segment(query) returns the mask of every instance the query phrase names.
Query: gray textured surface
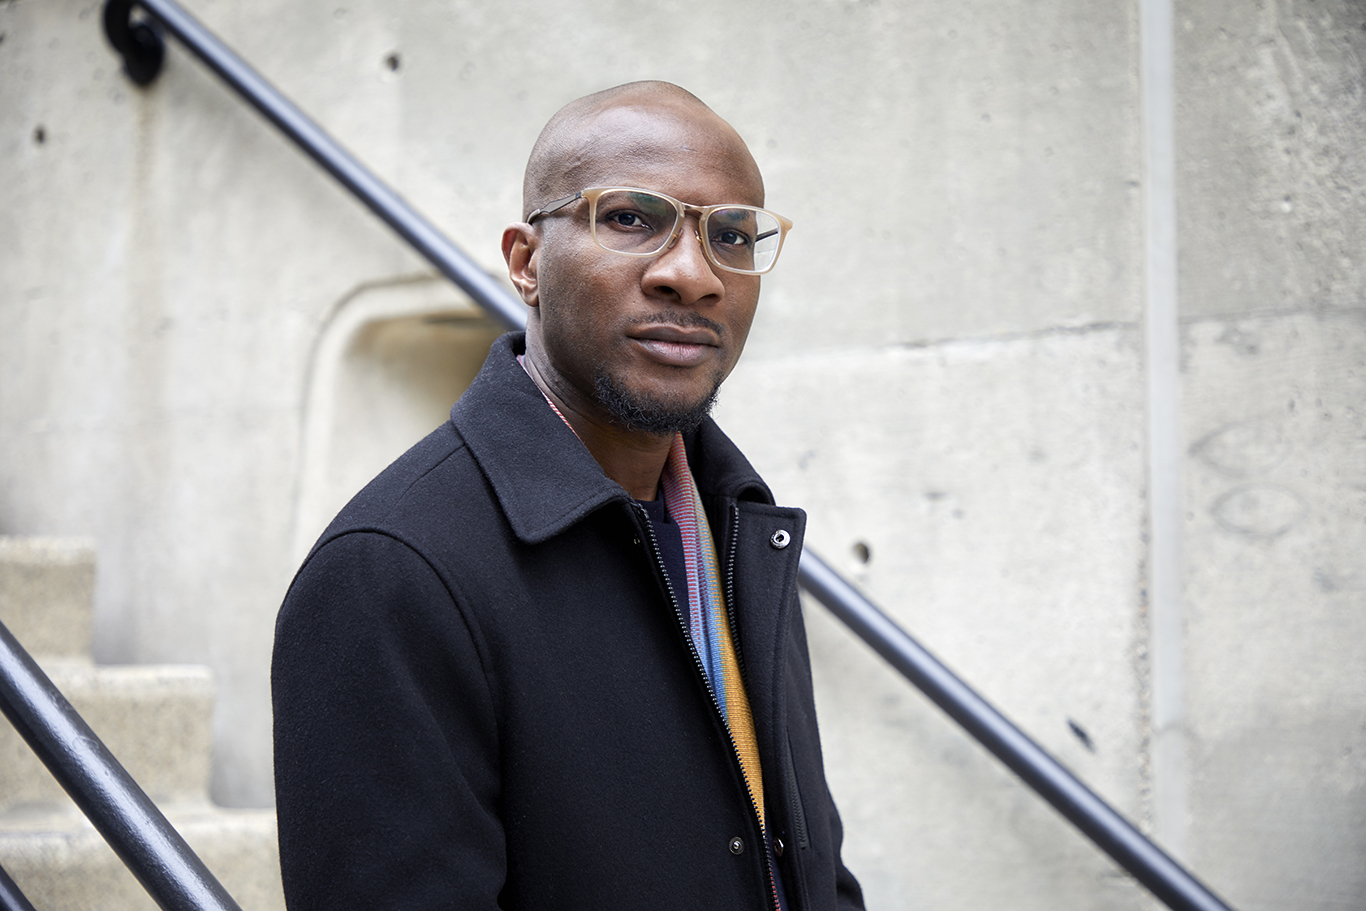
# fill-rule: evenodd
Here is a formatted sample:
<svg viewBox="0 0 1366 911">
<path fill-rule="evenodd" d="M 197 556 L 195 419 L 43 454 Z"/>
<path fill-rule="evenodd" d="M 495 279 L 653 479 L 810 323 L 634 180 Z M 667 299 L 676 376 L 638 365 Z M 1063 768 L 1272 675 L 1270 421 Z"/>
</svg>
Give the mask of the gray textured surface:
<svg viewBox="0 0 1366 911">
<path fill-rule="evenodd" d="M 1366 901 L 1366 624 L 1366 273 L 1362 267 L 1366 223 L 1366 8 L 1352 0 L 1191 3 L 1177 4 L 1181 296 L 1184 319 L 1183 422 L 1188 445 L 1185 525 L 1190 859 L 1244 911 L 1251 909 L 1361 907 Z"/>
<path fill-rule="evenodd" d="M 1363 250 L 1366 246 L 1366 51 L 1366 11 L 1357 0 L 1283 0 L 1253 4 L 1224 0 L 1177 3 L 1178 76 L 1181 89 L 1177 113 L 1183 313 L 1192 318 L 1225 317 L 1260 313 L 1363 308 Z"/>
<path fill-rule="evenodd" d="M 95 574 L 94 542 L 88 539 L 24 538 L 0 535 L 0 618 L 9 630 L 32 655 L 45 657 L 83 659 L 90 654 L 92 631 L 91 608 Z"/>
<path fill-rule="evenodd" d="M 1229 882 L 1228 895 L 1243 909 L 1359 907 L 1366 899 L 1366 616 L 1366 369 L 1366 314 L 1359 311 L 1212 321 L 1191 327 L 1187 338 L 1186 419 L 1192 441 L 1187 493 L 1188 703 L 1192 743 L 1191 860 L 1215 882 Z"/>
</svg>

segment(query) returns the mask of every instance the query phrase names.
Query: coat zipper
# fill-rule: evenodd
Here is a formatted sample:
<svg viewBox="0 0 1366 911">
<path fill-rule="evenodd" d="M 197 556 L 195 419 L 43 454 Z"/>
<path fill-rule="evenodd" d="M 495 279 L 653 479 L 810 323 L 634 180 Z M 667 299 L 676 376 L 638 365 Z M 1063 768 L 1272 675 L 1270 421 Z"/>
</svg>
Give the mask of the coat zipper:
<svg viewBox="0 0 1366 911">
<path fill-rule="evenodd" d="M 786 765 L 784 772 L 789 798 L 789 811 L 793 817 L 792 823 L 796 838 L 797 846 L 802 849 L 809 847 L 809 843 L 804 806 L 802 802 L 796 778 L 795 767 L 790 738 L 785 740 L 786 760 Z"/>
<path fill-rule="evenodd" d="M 768 880 L 770 904 L 774 911 L 781 911 L 769 851 L 765 827 L 761 821 L 752 785 L 744 772 L 734 736 L 691 634 L 690 626 L 674 591 L 674 586 L 665 566 L 652 523 L 644 508 L 633 503 L 648 538 L 656 565 L 664 582 L 675 617 L 681 628 L 695 667 L 705 687 L 712 706 L 725 731 L 736 766 L 740 768 L 753 819 L 758 825 L 760 836 L 759 849 L 762 853 L 764 868 Z M 731 506 L 731 535 L 727 548 L 728 554 L 725 591 L 727 618 L 742 678 L 744 674 L 731 604 L 739 515 L 738 507 Z"/>
<path fill-rule="evenodd" d="M 734 602 L 734 587 L 735 565 L 738 548 L 738 538 L 740 513 L 738 505 L 732 504 L 730 508 L 730 532 L 726 545 L 727 556 L 725 574 L 725 605 L 732 642 L 742 680 L 747 678 L 744 663 L 744 654 L 739 645 L 740 641 L 738 634 L 733 607 Z M 768 842 L 769 834 L 765 826 L 760 824 L 765 867 L 768 878 L 771 905 L 777 911 L 783 911 L 778 896 L 776 877 Z M 751 792 L 751 799 L 757 819 L 758 811 Z"/>
</svg>

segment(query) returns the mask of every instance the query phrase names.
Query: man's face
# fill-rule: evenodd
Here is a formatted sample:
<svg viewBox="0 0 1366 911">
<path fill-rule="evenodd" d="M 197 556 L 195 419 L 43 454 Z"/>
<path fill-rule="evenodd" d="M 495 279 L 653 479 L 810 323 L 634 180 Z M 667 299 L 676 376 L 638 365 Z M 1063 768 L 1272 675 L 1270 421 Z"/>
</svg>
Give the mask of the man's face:
<svg viewBox="0 0 1366 911">
<path fill-rule="evenodd" d="M 741 354 L 755 311 L 760 285 L 759 277 L 726 272 L 709 264 L 697 236 L 697 219 L 689 215 L 675 244 L 657 257 L 639 258 L 607 252 L 593 242 L 589 228 L 589 205 L 581 200 L 538 224 L 539 242 L 531 256 L 536 286 L 531 332 L 537 337 L 549 364 L 537 364 L 559 399 L 587 415 L 653 433 L 667 433 L 698 423 Z M 751 157 L 734 134 L 705 110 L 627 108 L 613 108 L 595 118 L 577 159 L 566 164 L 567 193 L 592 186 L 622 186 L 654 190 L 695 205 L 726 203 L 763 205 L 762 182 Z"/>
</svg>

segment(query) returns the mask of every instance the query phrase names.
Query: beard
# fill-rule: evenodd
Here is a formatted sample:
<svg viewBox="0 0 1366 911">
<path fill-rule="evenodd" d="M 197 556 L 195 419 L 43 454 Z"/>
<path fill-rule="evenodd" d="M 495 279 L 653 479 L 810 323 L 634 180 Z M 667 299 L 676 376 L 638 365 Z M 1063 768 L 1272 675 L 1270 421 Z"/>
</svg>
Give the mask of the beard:
<svg viewBox="0 0 1366 911">
<path fill-rule="evenodd" d="M 663 399 L 632 391 L 603 370 L 594 377 L 597 401 L 618 422 L 631 431 L 666 436 L 695 429 L 708 417 L 717 399 L 723 376 L 715 376 L 709 394 L 702 400 L 690 405 L 675 398 Z"/>
</svg>

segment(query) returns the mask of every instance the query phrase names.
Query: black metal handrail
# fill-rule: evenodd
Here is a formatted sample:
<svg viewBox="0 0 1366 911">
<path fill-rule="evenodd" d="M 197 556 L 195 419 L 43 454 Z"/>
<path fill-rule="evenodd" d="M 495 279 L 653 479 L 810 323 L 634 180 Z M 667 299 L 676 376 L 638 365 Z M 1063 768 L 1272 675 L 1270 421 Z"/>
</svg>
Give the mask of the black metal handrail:
<svg viewBox="0 0 1366 911">
<path fill-rule="evenodd" d="M 164 911 L 242 911 L 227 892 L 4 625 L 0 622 L 0 710 L 155 901 Z M 17 887 L 5 875 L 3 884 L 22 899 Z"/>
<path fill-rule="evenodd" d="M 1174 911 L 1231 911 L 1230 907 L 1002 715 L 808 549 L 801 557 L 800 581 L 806 589 L 1129 873 Z M 164 53 L 158 29 L 165 28 L 329 173 L 335 176 L 440 271 L 504 326 L 521 329 L 526 323 L 526 308 L 424 218 L 173 0 L 106 0 L 105 27 L 111 43 L 123 54 L 128 75 L 141 85 L 155 79 Z M 130 19 L 134 5 L 143 8 L 149 17 L 136 22 Z"/>
</svg>

